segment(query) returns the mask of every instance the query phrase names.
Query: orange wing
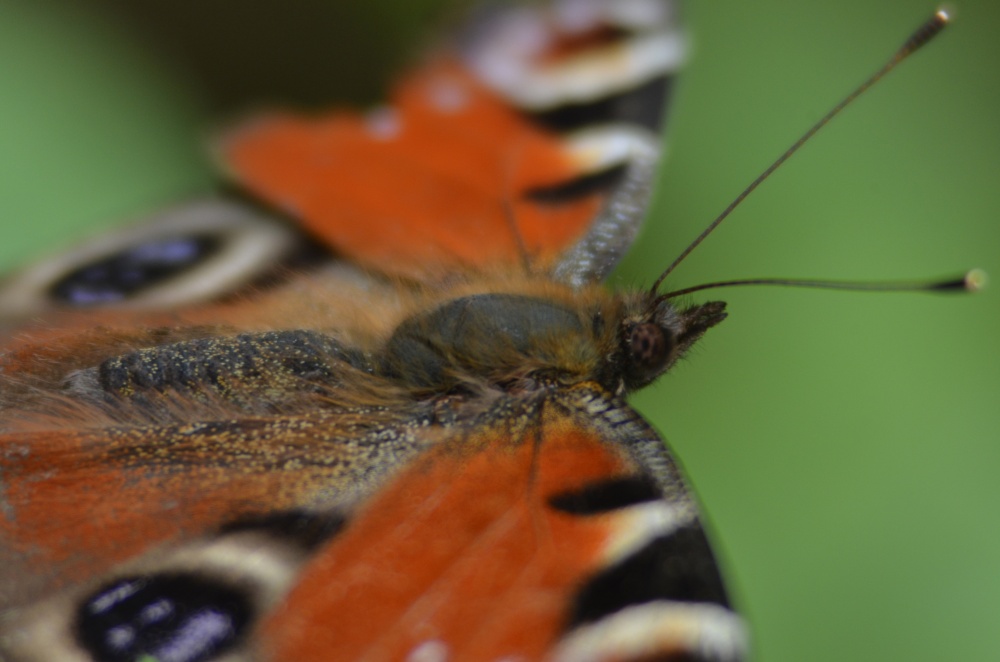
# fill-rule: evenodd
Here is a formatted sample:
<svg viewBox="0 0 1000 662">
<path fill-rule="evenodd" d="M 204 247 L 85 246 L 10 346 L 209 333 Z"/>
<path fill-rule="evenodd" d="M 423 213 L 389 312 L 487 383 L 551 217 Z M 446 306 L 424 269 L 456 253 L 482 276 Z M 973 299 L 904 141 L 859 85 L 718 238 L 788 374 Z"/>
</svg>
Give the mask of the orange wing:
<svg viewBox="0 0 1000 662">
<path fill-rule="evenodd" d="M 600 229 L 602 212 L 618 236 L 613 251 L 604 249 L 593 277 L 605 275 L 634 236 L 644 210 L 658 150 L 657 130 L 665 92 L 665 77 L 677 64 L 680 49 L 677 34 L 665 31 L 663 16 L 629 21 L 603 6 L 606 17 L 586 15 L 585 23 L 549 19 L 543 32 L 532 26 L 535 43 L 525 42 L 523 19 L 490 22 L 487 38 L 456 55 L 439 55 L 401 80 L 386 106 L 363 115 L 341 112 L 311 117 L 289 115 L 266 116 L 248 123 L 219 144 L 222 162 L 235 180 L 261 199 L 304 224 L 316 237 L 352 260 L 387 273 L 422 277 L 525 261 L 544 269 L 559 267 L 560 259 Z"/>
<path fill-rule="evenodd" d="M 270 504 L 256 489 L 245 492 L 246 502 L 231 499 L 241 490 L 237 457 L 252 450 L 247 429 L 240 429 L 229 460 L 211 452 L 195 462 L 208 469 L 213 458 L 227 464 L 219 488 L 182 463 L 177 452 L 168 454 L 179 475 L 171 484 L 156 482 L 148 489 L 177 494 L 177 519 L 195 514 L 198 507 L 244 516 L 212 535 L 182 542 L 157 554 L 115 566 L 96 584 L 90 581 L 14 616 L 16 626 L 29 636 L 4 640 L 5 652 L 17 659 L 53 649 L 49 637 L 100 628 L 100 613 L 115 612 L 114 622 L 129 623 L 124 614 L 146 614 L 184 587 L 206 597 L 212 617 L 224 617 L 229 627 L 219 635 L 192 635 L 181 615 L 172 621 L 160 645 L 164 656 L 169 647 L 192 639 L 244 658 L 299 661 L 358 660 L 448 659 L 457 662 L 513 658 L 527 660 L 740 659 L 746 642 L 741 622 L 730 608 L 693 502 L 661 440 L 624 404 L 588 386 L 524 398 L 505 396 L 477 418 L 422 434 L 433 445 L 400 469 L 369 478 L 371 499 L 330 504 L 315 498 L 324 486 L 343 486 L 327 461 L 327 476 L 313 481 L 308 471 L 280 472 Z M 105 520 L 100 502 L 84 500 L 78 516 L 92 508 L 94 525 L 112 524 L 105 533 L 105 551 L 116 546 L 116 536 L 128 530 L 128 518 Z M 273 435 L 268 456 L 273 464 L 289 463 L 299 455 L 290 451 L 290 436 Z M 152 637 L 137 615 L 131 622 L 147 643 Z M 324 460 L 311 447 L 308 454 L 318 471 Z M 341 440 L 338 452 L 363 445 Z M 108 642 L 99 640 L 90 650 L 96 656 Z M 51 479 L 39 488 L 60 493 Z M 201 506 L 187 501 L 201 493 L 206 501 Z M 390 452 L 404 450 L 398 435 Z M 174 443 L 183 443 L 181 431 L 174 430 Z M 161 503 L 159 517 L 173 517 Z M 158 660 L 157 649 L 142 649 Z M 141 489 L 127 496 L 144 499 Z"/>
<path fill-rule="evenodd" d="M 661 441 L 623 405 L 585 389 L 533 403 L 505 403 L 494 410 L 504 415 L 472 432 L 459 431 L 452 440 L 419 457 L 351 518 L 344 530 L 303 567 L 295 588 L 262 624 L 262 645 L 274 659 L 310 662 L 331 659 L 385 661 L 419 658 L 419 652 L 454 661 L 563 659 L 570 660 L 672 659 L 699 653 L 698 659 L 735 660 L 743 644 L 742 625 L 731 611 L 691 501 Z M 658 473 L 648 473 L 635 456 L 653 452 L 661 461 Z M 524 427 L 511 426 L 509 414 L 528 422 Z"/>
<path fill-rule="evenodd" d="M 565 204 L 549 204 L 531 198 L 530 192 L 557 186 L 585 174 L 586 161 L 570 152 L 560 139 L 525 122 L 515 110 L 453 62 L 440 62 L 407 79 L 392 97 L 392 106 L 364 116 L 342 113 L 312 118 L 281 116 L 258 120 L 229 138 L 222 149 L 227 166 L 242 185 L 296 219 L 327 244 L 358 262 L 387 272 L 420 275 L 433 268 L 451 272 L 457 269 L 519 260 L 518 236 L 531 258 L 546 263 L 582 236 L 600 209 L 600 195 L 594 193 Z"/>
<path fill-rule="evenodd" d="M 220 526 L 331 502 L 331 494 L 362 496 L 365 483 L 394 470 L 393 462 L 401 462 L 418 450 L 418 444 L 398 444 L 380 454 L 371 452 L 377 443 L 358 428 L 406 436 L 405 427 L 418 425 L 417 407 L 380 416 L 357 412 L 221 420 L 179 425 L 110 428 L 76 433 L 63 430 L 10 434 L 0 437 L 5 452 L 0 464 L 4 477 L 4 504 L 11 516 L 0 520 L 0 542 L 9 559 L 4 571 L 5 607 L 30 603 L 56 589 L 88 581 L 160 545 L 189 540 L 217 531 Z"/>
</svg>

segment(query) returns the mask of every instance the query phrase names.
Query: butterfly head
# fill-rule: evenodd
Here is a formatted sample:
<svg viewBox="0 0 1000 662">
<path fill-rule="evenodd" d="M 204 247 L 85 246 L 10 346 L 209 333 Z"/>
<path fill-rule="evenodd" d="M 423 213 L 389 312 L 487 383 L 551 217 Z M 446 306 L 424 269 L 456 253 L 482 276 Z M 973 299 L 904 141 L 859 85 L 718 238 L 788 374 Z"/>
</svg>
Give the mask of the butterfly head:
<svg viewBox="0 0 1000 662">
<path fill-rule="evenodd" d="M 623 391 L 632 391 L 648 385 L 674 365 L 706 331 L 726 318 L 725 303 L 717 301 L 677 308 L 666 300 L 654 299 L 646 303 L 640 314 L 627 317 L 621 322 L 621 358 L 618 367 Z"/>
</svg>

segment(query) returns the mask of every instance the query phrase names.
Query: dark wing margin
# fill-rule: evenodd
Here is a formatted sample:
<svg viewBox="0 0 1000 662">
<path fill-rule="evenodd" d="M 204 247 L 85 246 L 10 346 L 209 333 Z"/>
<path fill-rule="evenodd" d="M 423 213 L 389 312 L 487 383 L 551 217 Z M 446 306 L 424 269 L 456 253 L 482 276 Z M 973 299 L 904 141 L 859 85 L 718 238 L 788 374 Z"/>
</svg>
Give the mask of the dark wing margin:
<svg viewBox="0 0 1000 662">
<path fill-rule="evenodd" d="M 571 152 L 588 155 L 590 166 L 573 180 L 524 194 L 534 200 L 567 201 L 596 192 L 604 194 L 601 212 L 581 239 L 566 251 L 555 267 L 557 279 L 578 286 L 604 279 L 633 242 L 645 217 L 662 147 L 660 134 L 675 76 L 685 58 L 686 42 L 676 20 L 676 3 L 663 0 L 628 0 L 621 2 L 567 0 L 540 7 L 485 11 L 483 16 L 471 22 L 460 47 L 464 59 L 477 76 L 541 126 L 563 135 Z"/>
<path fill-rule="evenodd" d="M 591 506 L 578 512 L 580 517 L 614 515 L 624 523 L 618 535 L 627 542 L 579 586 L 569 609 L 564 634 L 552 659 L 635 660 L 657 659 L 729 662 L 746 659 L 749 638 L 742 619 L 733 611 L 695 501 L 680 470 L 657 433 L 626 403 L 586 385 L 556 395 L 554 405 L 581 427 L 596 430 L 602 444 L 611 444 L 625 452 L 633 463 L 633 472 L 615 479 L 589 482 L 578 492 Z"/>
</svg>

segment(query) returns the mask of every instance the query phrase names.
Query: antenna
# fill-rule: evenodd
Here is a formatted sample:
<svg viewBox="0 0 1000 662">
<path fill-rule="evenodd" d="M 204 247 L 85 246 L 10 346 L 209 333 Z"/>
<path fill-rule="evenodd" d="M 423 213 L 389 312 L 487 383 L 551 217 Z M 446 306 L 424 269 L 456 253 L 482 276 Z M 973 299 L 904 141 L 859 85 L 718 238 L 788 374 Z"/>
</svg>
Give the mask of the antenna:
<svg viewBox="0 0 1000 662">
<path fill-rule="evenodd" d="M 725 287 L 755 285 L 765 285 L 870 292 L 930 292 L 945 293 L 976 292 L 985 287 L 987 280 L 986 273 L 979 269 L 972 269 L 960 277 L 926 281 L 870 282 L 854 282 L 802 279 L 764 278 L 742 279 L 712 282 L 670 292 L 657 297 L 657 302 L 704 290 Z"/>
<path fill-rule="evenodd" d="M 660 275 L 653 284 L 651 292 L 655 293 L 663 282 L 689 254 L 709 236 L 757 187 L 782 165 L 822 128 L 843 110 L 903 61 L 939 34 L 949 22 L 949 17 L 945 9 L 940 9 L 920 26 L 881 68 L 845 97 L 810 128 L 757 177 L 726 207 L 724 211 L 701 232 Z M 756 284 L 784 284 L 795 286 L 805 286 L 805 281 L 800 285 L 796 285 L 794 280 L 757 279 Z M 697 287 L 697 289 L 708 289 L 709 285 Z M 861 288 L 871 290 L 879 286 Z M 837 285 L 834 289 L 845 289 Z"/>
</svg>

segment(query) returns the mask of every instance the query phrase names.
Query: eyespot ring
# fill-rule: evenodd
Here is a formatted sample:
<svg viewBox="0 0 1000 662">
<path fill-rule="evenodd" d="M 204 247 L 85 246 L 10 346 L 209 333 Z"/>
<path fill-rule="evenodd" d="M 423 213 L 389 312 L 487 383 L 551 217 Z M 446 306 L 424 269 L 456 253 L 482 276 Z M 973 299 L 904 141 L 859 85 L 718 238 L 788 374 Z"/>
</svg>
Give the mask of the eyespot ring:
<svg viewBox="0 0 1000 662">
<path fill-rule="evenodd" d="M 139 224 L 108 232 L 25 268 L 0 282 L 0 318 L 15 319 L 61 309 L 86 309 L 93 306 L 76 306 L 58 299 L 53 292 L 54 287 L 69 274 L 140 246 L 172 238 L 209 237 L 217 246 L 210 256 L 163 280 L 138 289 L 135 295 L 105 305 L 137 309 L 167 308 L 204 301 L 236 289 L 268 269 L 291 252 L 299 241 L 297 233 L 280 222 L 246 205 L 223 199 L 205 199 L 165 211 Z"/>
</svg>

